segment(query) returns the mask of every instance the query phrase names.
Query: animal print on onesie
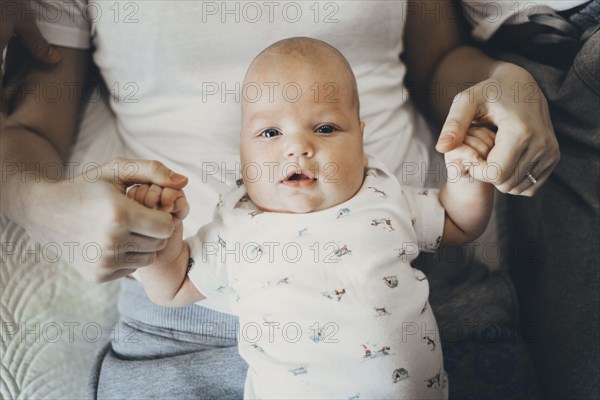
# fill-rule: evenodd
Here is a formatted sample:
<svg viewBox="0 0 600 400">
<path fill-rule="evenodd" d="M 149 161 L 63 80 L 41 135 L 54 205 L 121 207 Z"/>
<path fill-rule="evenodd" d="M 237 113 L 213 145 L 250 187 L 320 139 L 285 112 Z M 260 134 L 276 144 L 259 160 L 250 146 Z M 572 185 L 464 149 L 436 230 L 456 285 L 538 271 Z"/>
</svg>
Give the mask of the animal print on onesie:
<svg viewBox="0 0 600 400">
<path fill-rule="evenodd" d="M 263 212 L 257 209 L 247 195 L 241 183 L 219 202 L 215 222 L 201 228 L 195 236 L 188 239 L 192 261 L 189 276 L 201 292 L 221 307 L 239 316 L 240 353 L 249 364 L 244 397 L 263 399 L 276 398 L 385 399 L 413 398 L 447 399 L 448 384 L 443 366 L 441 345 L 435 319 L 428 303 L 429 285 L 424 274 L 410 265 L 420 250 L 434 251 L 440 243 L 444 220 L 444 211 L 438 201 L 437 191 L 403 187 L 374 158 L 370 158 L 362 187 L 354 197 L 333 208 L 305 214 Z"/>
</svg>

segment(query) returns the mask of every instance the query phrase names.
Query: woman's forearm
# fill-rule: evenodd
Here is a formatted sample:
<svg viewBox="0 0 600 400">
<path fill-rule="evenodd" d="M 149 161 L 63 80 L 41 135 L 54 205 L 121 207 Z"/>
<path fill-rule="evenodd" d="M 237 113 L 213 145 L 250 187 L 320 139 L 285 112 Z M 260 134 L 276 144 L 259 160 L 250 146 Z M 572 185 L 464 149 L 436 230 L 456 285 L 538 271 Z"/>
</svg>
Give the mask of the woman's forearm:
<svg viewBox="0 0 600 400">
<path fill-rule="evenodd" d="M 491 96 L 495 96 L 494 90 L 498 89 L 492 85 L 474 88 L 476 84 L 492 77 L 496 71 L 503 63 L 491 58 L 478 49 L 466 45 L 462 45 L 450 50 L 433 71 L 430 82 L 424 84 L 429 88 L 425 91 L 427 95 L 425 100 L 434 117 L 439 121 L 443 121 L 446 117 L 453 101 L 458 94 L 467 95 L 474 99 L 473 90 L 489 90 Z"/>
<path fill-rule="evenodd" d="M 439 11 L 458 9 L 452 0 L 409 0 L 410 11 L 407 15 L 404 48 L 404 57 L 407 67 L 406 83 L 411 93 L 423 107 L 426 113 L 440 122 L 445 119 L 455 95 L 477 83 L 490 78 L 498 62 L 476 48 L 469 45 L 468 33 L 460 16 Z M 437 13 L 431 12 L 438 9 Z"/>
<path fill-rule="evenodd" d="M 63 161 L 53 146 L 43 137 L 25 128 L 14 125 L 5 126 L 11 121 L 4 121 L 0 130 L 0 164 L 2 171 L 2 189 L 0 193 L 0 208 L 3 214 L 20 225 L 27 226 L 31 221 L 36 219 L 34 213 L 36 209 L 35 204 L 36 196 L 32 195 L 32 189 L 46 182 L 54 182 L 64 176 Z"/>
<path fill-rule="evenodd" d="M 63 161 L 65 160 L 75 133 L 76 121 L 80 107 L 89 54 L 87 51 L 61 48 L 62 59 L 57 65 L 43 67 L 34 65 L 26 72 L 20 85 L 10 101 L 15 105 L 10 115 L 2 115 L 0 126 L 0 166 L 2 170 L 2 188 L 0 198 L 2 213 L 21 225 L 26 226 L 28 221 L 35 220 L 35 216 L 30 214 L 38 208 L 31 204 L 37 199 L 31 195 L 32 189 L 48 181 L 55 182 L 64 177 Z M 48 86 L 72 87 L 72 92 L 49 101 L 45 96 L 39 96 L 39 92 Z"/>
</svg>

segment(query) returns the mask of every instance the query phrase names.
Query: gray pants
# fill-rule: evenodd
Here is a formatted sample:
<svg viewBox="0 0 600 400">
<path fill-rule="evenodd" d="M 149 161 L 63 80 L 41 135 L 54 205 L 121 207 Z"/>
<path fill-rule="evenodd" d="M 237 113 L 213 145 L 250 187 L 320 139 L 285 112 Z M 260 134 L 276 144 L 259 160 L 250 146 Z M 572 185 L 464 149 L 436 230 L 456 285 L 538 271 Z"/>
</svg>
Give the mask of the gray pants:
<svg viewBox="0 0 600 400">
<path fill-rule="evenodd" d="M 521 251 L 515 252 L 513 276 L 518 290 L 523 326 L 528 326 L 526 338 L 530 344 L 541 387 L 546 398 L 600 398 L 600 247 L 600 190 L 600 31 L 586 41 L 572 63 L 561 66 L 544 64 L 514 53 L 494 53 L 495 57 L 524 66 L 535 78 L 549 102 L 550 112 L 561 150 L 561 159 L 550 179 L 534 198 L 509 197 L 507 205 L 511 235 L 514 239 L 512 248 Z"/>
<path fill-rule="evenodd" d="M 97 357 L 88 385 L 88 399 L 144 399 L 148 398 L 191 399 L 242 399 L 247 364 L 238 355 L 235 338 L 236 318 L 194 305 L 178 309 L 164 308 L 151 303 L 138 282 L 130 279 L 123 279 L 119 308 L 122 322 L 112 341 Z M 430 301 L 439 323 L 446 368 L 449 374 L 451 398 L 537 398 L 539 394 L 527 347 L 521 340 L 515 328 L 517 306 L 512 285 L 504 274 L 491 274 L 482 266 L 467 264 L 460 261 L 452 265 L 430 263 L 422 264 L 430 280 L 432 295 Z"/>
<path fill-rule="evenodd" d="M 88 386 L 88 397 L 94 399 L 238 399 L 242 398 L 247 365 L 238 354 L 236 336 L 237 317 L 217 312 L 195 305 L 179 308 L 167 308 L 156 305 L 147 298 L 140 283 L 132 279 L 123 278 L 119 302 L 120 322 L 111 342 L 97 355 Z"/>
</svg>

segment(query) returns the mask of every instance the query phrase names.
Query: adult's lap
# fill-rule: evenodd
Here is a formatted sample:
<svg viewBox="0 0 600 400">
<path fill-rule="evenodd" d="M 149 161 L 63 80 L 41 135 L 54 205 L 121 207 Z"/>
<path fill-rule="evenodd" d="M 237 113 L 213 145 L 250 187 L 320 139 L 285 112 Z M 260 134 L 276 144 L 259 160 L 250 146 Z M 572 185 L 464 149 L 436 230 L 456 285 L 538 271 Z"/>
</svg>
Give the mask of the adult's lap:
<svg viewBox="0 0 600 400">
<path fill-rule="evenodd" d="M 427 274 L 430 284 L 430 302 L 436 318 L 442 341 L 445 367 L 449 377 L 450 399 L 480 399 L 541 398 L 536 376 L 528 347 L 518 326 L 518 305 L 514 288 L 510 279 L 504 270 L 491 272 L 483 265 L 451 257 L 447 251 L 445 259 L 439 254 L 433 257 L 420 258 L 420 266 Z"/>
<path fill-rule="evenodd" d="M 199 331 L 198 319 L 203 307 L 193 306 L 178 316 L 186 319 L 173 318 L 169 310 L 146 303 L 141 286 L 137 282 L 125 281 L 120 304 L 122 316 L 121 331 L 117 339 L 99 355 L 90 380 L 88 395 L 90 399 L 129 398 L 242 398 L 247 365 L 238 354 L 235 340 L 227 336 L 228 331 Z M 427 271 L 431 287 L 430 302 L 438 320 L 444 352 L 446 369 L 449 374 L 451 398 L 536 398 L 538 391 L 527 348 L 515 331 L 516 307 L 512 286 L 503 273 L 489 273 L 485 267 L 475 264 L 450 265 L 438 263 L 428 263 L 422 268 Z M 134 314 L 145 322 L 134 320 L 123 312 Z M 179 330 L 169 329 L 164 323 L 179 326 Z"/>
<path fill-rule="evenodd" d="M 241 399 L 243 395 L 243 386 L 246 374 L 247 366 L 238 353 L 236 345 L 188 352 L 184 352 L 180 349 L 181 354 L 149 359 L 140 358 L 130 359 L 124 358 L 109 347 L 97 366 L 98 370 L 96 385 L 91 384 L 88 391 L 88 398 L 107 399 L 123 398 L 128 399 L 136 398 L 177 399 L 191 398 L 198 399 Z M 149 339 L 155 345 L 161 341 Z M 176 348 L 179 344 L 172 344 L 171 348 Z M 143 338 L 139 344 L 145 343 Z"/>
<path fill-rule="evenodd" d="M 145 295 L 141 284 L 131 279 L 123 279 L 119 306 L 121 319 L 113 334 L 111 342 L 99 353 L 91 373 L 88 388 L 88 399 L 141 398 L 170 398 L 174 399 L 199 398 L 242 398 L 247 365 L 239 355 L 235 338 L 236 320 L 231 316 L 194 305 L 175 309 L 162 307 L 152 303 Z"/>
</svg>

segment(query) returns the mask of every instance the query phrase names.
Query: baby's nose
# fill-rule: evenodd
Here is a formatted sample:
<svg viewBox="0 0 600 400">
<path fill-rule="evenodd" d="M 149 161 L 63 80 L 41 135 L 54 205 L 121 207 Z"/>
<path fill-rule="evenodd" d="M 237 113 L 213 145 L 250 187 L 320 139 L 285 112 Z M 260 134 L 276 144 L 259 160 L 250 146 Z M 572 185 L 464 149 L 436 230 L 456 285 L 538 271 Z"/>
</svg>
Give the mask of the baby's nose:
<svg viewBox="0 0 600 400">
<path fill-rule="evenodd" d="M 289 145 L 287 149 L 287 156 L 290 157 L 297 158 L 304 157 L 309 158 L 313 157 L 314 153 L 314 147 L 309 141 L 301 139 L 297 139 L 292 141 Z"/>
</svg>

